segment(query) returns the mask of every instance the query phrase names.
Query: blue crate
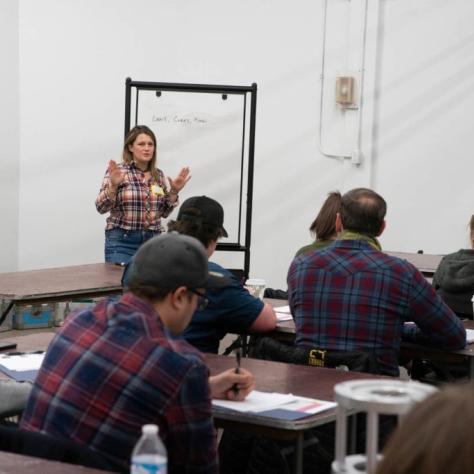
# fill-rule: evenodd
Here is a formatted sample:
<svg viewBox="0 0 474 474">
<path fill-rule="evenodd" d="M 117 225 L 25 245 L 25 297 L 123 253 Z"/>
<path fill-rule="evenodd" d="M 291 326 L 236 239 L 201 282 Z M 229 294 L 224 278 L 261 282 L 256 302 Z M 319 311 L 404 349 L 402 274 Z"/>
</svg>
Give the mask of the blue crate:
<svg viewBox="0 0 474 474">
<path fill-rule="evenodd" d="M 54 322 L 54 313 L 55 305 L 51 304 L 40 304 L 36 305 L 18 305 L 14 306 L 12 323 L 13 329 L 20 329 L 43 328 L 52 327 Z"/>
</svg>

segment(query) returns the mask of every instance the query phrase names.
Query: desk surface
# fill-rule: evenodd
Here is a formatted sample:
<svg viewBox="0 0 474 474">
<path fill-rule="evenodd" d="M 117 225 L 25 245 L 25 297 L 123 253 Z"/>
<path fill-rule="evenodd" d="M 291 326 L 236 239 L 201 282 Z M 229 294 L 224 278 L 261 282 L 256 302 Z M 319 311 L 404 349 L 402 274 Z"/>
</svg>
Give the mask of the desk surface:
<svg viewBox="0 0 474 474">
<path fill-rule="evenodd" d="M 122 292 L 121 279 L 124 268 L 113 264 L 97 263 L 91 264 L 28 271 L 5 273 L 0 273 L 0 297 L 16 301 L 24 301 L 57 300 L 69 297 L 90 296 L 97 296 Z"/>
<path fill-rule="evenodd" d="M 37 474 L 40 472 L 50 474 L 102 474 L 109 471 L 93 469 L 82 466 L 47 460 L 39 458 L 27 456 L 0 451 L 0 470 L 1 474 Z"/>
<path fill-rule="evenodd" d="M 4 354 L 12 351 L 17 352 L 24 352 L 42 350 L 46 350 L 46 349 L 53 338 L 55 334 L 54 330 L 49 327 L 49 331 L 34 333 L 30 333 L 30 334 L 11 337 L 4 338 L 17 344 L 17 347 L 14 349 L 4 350 L 0 350 L 0 354 Z"/>
<path fill-rule="evenodd" d="M 256 389 L 262 391 L 284 393 L 291 393 L 295 395 L 329 401 L 334 401 L 334 385 L 349 380 L 360 379 L 391 378 L 362 373 L 315 367 L 260 360 L 249 358 L 242 358 L 241 365 L 254 374 L 256 382 Z M 254 413 L 241 413 L 213 407 L 213 415 L 217 426 L 229 427 L 225 422 L 234 422 L 234 428 L 246 429 L 255 432 L 258 427 L 262 428 L 259 432 L 264 432 L 263 427 L 271 428 L 271 435 L 288 439 L 294 436 L 295 432 L 300 432 L 331 421 L 335 420 L 335 408 L 305 418 L 293 421 L 281 420 L 260 417 Z M 205 354 L 205 358 L 211 373 L 216 374 L 224 370 L 235 367 L 235 361 L 233 357 L 211 354 Z"/>
<path fill-rule="evenodd" d="M 411 263 L 422 273 L 426 276 L 432 276 L 435 272 L 440 262 L 444 255 L 423 254 L 404 252 L 387 251 L 383 250 L 386 254 L 407 260 Z"/>
<path fill-rule="evenodd" d="M 270 391 L 284 393 L 292 393 L 296 395 L 331 401 L 334 400 L 333 388 L 335 384 L 348 380 L 370 378 L 387 378 L 356 372 L 348 372 L 329 369 L 297 365 L 243 358 L 242 366 L 254 374 L 256 381 L 256 389 L 263 391 Z M 335 416 L 334 409 L 294 421 L 276 420 L 243 413 L 236 413 L 214 407 L 213 413 L 218 426 L 223 426 L 225 422 L 236 423 L 241 426 L 252 426 L 271 427 L 273 431 L 278 430 L 282 438 L 290 438 L 282 432 L 295 431 L 301 431 L 334 420 Z M 45 350 L 54 336 L 53 331 L 8 338 L 17 344 L 17 351 L 24 351 Z M 204 354 L 205 360 L 209 367 L 211 374 L 216 374 L 224 370 L 235 367 L 235 361 L 233 357 L 211 354 Z M 7 376 L 0 373 L 0 378 L 8 378 Z"/>
</svg>

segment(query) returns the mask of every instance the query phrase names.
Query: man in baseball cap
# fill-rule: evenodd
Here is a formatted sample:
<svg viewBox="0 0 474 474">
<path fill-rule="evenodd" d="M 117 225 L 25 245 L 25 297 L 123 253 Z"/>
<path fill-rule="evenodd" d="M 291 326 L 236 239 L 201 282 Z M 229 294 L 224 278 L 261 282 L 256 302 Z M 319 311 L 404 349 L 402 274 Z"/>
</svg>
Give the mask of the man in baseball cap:
<svg viewBox="0 0 474 474">
<path fill-rule="evenodd" d="M 183 337 L 190 343 L 203 352 L 217 353 L 220 341 L 227 333 L 262 333 L 274 329 L 276 325 L 276 314 L 270 305 L 251 295 L 231 272 L 214 262 L 208 261 L 209 272 L 223 275 L 227 277 L 227 283 L 206 288 L 205 297 L 209 303 L 206 307 L 200 306 L 195 311 L 191 321 L 183 333 Z M 171 231 L 176 231 L 181 234 L 197 238 L 205 248 L 206 254 L 210 258 L 215 250 L 219 239 L 228 235 L 224 225 L 224 211 L 221 205 L 215 200 L 207 196 L 196 196 L 188 199 L 182 203 L 176 221 L 170 221 L 167 228 Z"/>
<path fill-rule="evenodd" d="M 211 413 L 211 398 L 243 399 L 254 387 L 253 376 L 243 368 L 238 375 L 232 369 L 211 377 L 201 353 L 179 336 L 190 320 L 200 301 L 204 302 L 204 289 L 221 287 L 228 283 L 221 273 L 209 273 L 205 249 L 199 241 L 191 237 L 170 233 L 149 239 L 137 252 L 130 268 L 129 291 L 119 299 L 100 302 L 94 307 L 68 316 L 49 347 L 36 379 L 21 422 L 21 428 L 71 440 L 87 447 L 112 463 L 113 471 L 127 472 L 132 449 L 140 436 L 142 425 L 152 423 L 159 425 L 160 434 L 167 448 L 169 472 L 193 471 L 218 473 L 216 439 Z"/>
<path fill-rule="evenodd" d="M 213 199 L 206 196 L 195 196 L 184 201 L 180 208 L 177 220 L 180 221 L 190 221 L 204 225 L 219 230 L 221 237 L 228 237 L 228 233 L 223 226 L 224 220 L 224 211 L 221 205 Z"/>
</svg>

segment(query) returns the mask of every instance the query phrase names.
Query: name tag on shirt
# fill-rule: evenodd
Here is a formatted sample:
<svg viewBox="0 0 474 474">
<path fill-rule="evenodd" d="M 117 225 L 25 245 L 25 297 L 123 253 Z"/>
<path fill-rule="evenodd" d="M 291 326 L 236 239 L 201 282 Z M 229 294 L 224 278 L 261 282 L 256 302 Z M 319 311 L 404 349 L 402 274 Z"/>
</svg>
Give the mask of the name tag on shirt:
<svg viewBox="0 0 474 474">
<path fill-rule="evenodd" d="M 153 184 L 151 187 L 151 192 L 155 195 L 160 196 L 164 196 L 164 191 L 162 187 L 156 184 Z"/>
</svg>

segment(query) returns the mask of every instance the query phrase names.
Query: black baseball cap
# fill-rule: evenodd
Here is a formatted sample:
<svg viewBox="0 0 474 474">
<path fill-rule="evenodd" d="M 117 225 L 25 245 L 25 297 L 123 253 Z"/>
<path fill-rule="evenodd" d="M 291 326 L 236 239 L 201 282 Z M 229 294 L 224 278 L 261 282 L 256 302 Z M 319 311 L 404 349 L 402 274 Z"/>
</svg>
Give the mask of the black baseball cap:
<svg viewBox="0 0 474 474">
<path fill-rule="evenodd" d="M 206 196 L 197 196 L 189 198 L 182 203 L 178 215 L 177 220 L 189 220 L 194 221 L 201 220 L 203 224 L 215 227 L 221 230 L 224 237 L 228 237 L 228 233 L 223 226 L 224 216 L 224 211 L 221 205 L 213 199 Z"/>
<path fill-rule="evenodd" d="M 208 257 L 204 247 L 198 240 L 193 237 L 179 234 L 175 232 L 160 235 L 149 240 L 141 246 L 133 258 L 128 279 L 129 284 L 135 283 L 144 284 L 166 289 L 175 289 L 183 285 L 189 289 L 200 288 L 219 288 L 230 284 L 230 279 L 218 272 L 208 272 Z"/>
</svg>

